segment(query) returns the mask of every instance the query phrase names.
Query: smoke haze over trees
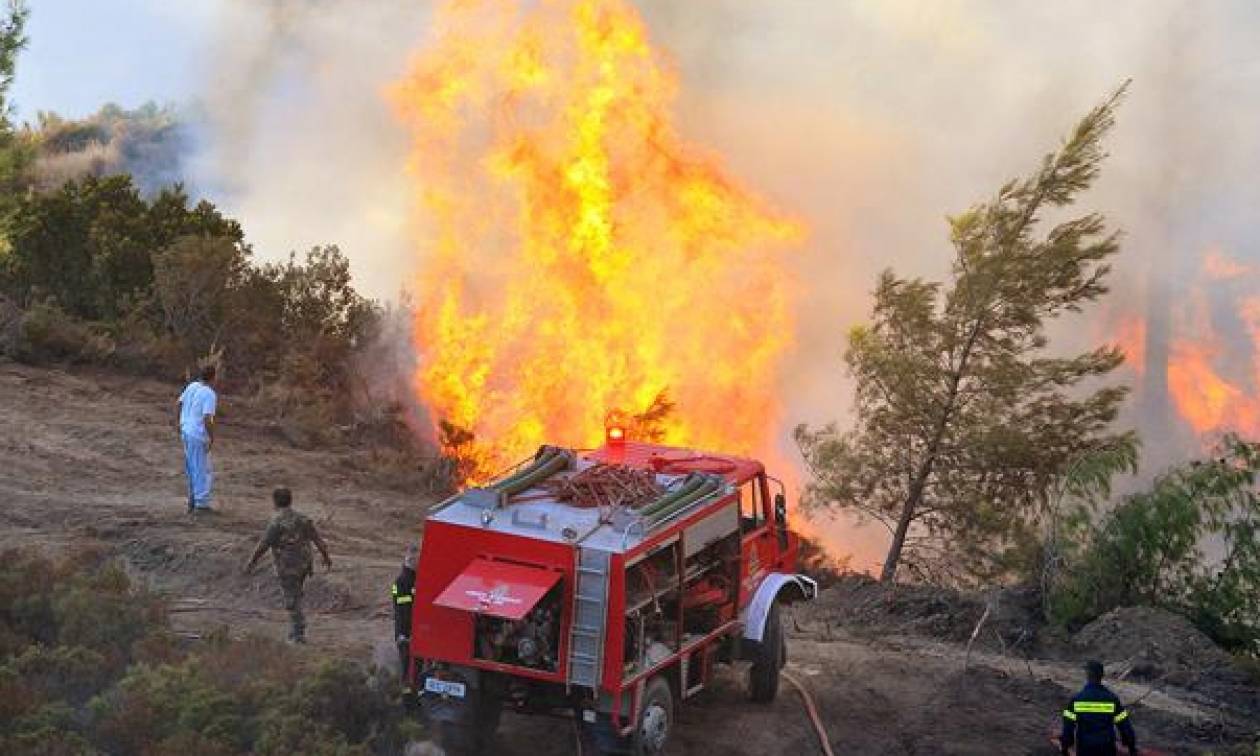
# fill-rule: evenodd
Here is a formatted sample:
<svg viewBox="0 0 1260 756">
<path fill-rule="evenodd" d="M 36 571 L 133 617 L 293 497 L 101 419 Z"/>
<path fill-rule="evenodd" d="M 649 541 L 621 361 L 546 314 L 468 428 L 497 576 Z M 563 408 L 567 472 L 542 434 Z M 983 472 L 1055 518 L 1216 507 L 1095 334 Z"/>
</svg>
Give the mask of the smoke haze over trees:
<svg viewBox="0 0 1260 756">
<path fill-rule="evenodd" d="M 36 155 L 32 181 L 37 191 L 50 191 L 70 180 L 87 176 L 130 175 L 141 193 L 149 195 L 175 184 L 184 182 L 187 172 L 186 161 L 193 147 L 193 134 L 186 117 L 173 106 L 160 107 L 151 102 L 133 110 L 126 110 L 114 104 L 105 105 L 95 114 L 79 120 L 67 119 L 52 113 L 41 112 L 24 136 L 32 143 Z"/>
</svg>

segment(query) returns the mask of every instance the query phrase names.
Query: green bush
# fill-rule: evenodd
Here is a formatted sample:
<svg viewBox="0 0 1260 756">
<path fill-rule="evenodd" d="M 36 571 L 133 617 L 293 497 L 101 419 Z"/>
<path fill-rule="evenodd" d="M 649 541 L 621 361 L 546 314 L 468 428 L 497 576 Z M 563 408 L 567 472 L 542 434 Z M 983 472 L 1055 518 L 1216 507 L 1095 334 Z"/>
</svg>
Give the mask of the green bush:
<svg viewBox="0 0 1260 756">
<path fill-rule="evenodd" d="M 1260 654 L 1260 495 L 1255 488 L 1260 467 L 1260 445 L 1231 436 L 1223 439 L 1215 457 L 1177 468 L 1156 479 L 1150 490 L 1129 496 L 1096 525 L 1083 525 L 1074 537 L 1085 546 L 1070 557 L 1062 579 L 1052 589 L 1049 604 L 1051 618 L 1073 629 L 1116 607 L 1141 604 L 1164 607 L 1183 614 L 1223 646 Z M 1206 543 L 1221 551 L 1217 556 L 1205 553 Z"/>
<path fill-rule="evenodd" d="M 94 700 L 92 706 L 97 742 L 109 752 L 141 753 L 152 743 L 165 741 L 185 733 L 196 733 L 235 752 L 249 750 L 248 712 L 233 695 L 214 686 L 206 677 L 195 658 L 178 665 L 134 666 L 115 688 Z"/>
<path fill-rule="evenodd" d="M 260 638 L 233 640 L 218 635 L 192 649 L 180 648 L 171 636 L 158 598 L 128 581 L 125 572 L 97 548 L 84 548 L 55 561 L 26 550 L 0 551 L 0 753 L 35 754 L 131 753 L 152 756 L 222 756 L 241 753 L 377 754 L 399 752 L 407 738 L 418 736 L 417 726 L 404 720 L 394 698 L 396 691 L 373 671 L 340 659 L 312 666 L 307 658 L 284 644 Z"/>
<path fill-rule="evenodd" d="M 307 718 L 324 724 L 340 734 L 349 742 L 364 742 L 376 735 L 376 728 L 393 714 L 395 709 L 378 687 L 374 688 L 369 684 L 371 680 L 360 666 L 344 660 L 329 660 L 301 681 L 294 692 L 294 708 Z M 349 690 L 361 691 L 361 695 L 350 698 L 344 693 Z"/>
<path fill-rule="evenodd" d="M 64 703 L 57 702 L 38 707 L 29 714 L 14 721 L 0 739 L 0 752 L 33 756 L 76 756 L 94 752 L 90 742 L 83 734 L 83 724 L 72 707 Z"/>
<path fill-rule="evenodd" d="M 101 652 L 80 646 L 55 646 L 33 645 L 27 647 L 20 656 L 13 657 L 0 668 L 0 677 L 10 673 L 19 679 L 31 699 L 42 701 L 63 701 L 77 706 L 85 703 L 110 683 L 110 670 Z"/>
<path fill-rule="evenodd" d="M 356 382 L 356 367 L 381 335 L 383 310 L 353 289 L 348 258 L 335 246 L 317 246 L 282 263 L 256 264 L 239 224 L 205 201 L 194 204 L 178 184 L 148 198 L 139 192 L 128 174 L 75 178 L 50 190 L 22 192 L 0 232 L 0 354 L 30 363 L 91 362 L 169 378 L 182 378 L 209 355 L 219 355 L 228 389 L 254 394 L 266 387 L 293 400 L 269 404 L 300 444 L 307 445 L 339 440 L 333 428 L 353 425 Z M 74 145 L 93 131 L 49 120 L 49 139 Z"/>
<path fill-rule="evenodd" d="M 75 362 L 100 362 L 105 360 L 114 352 L 114 345 L 105 333 L 71 316 L 50 300 L 43 300 L 31 306 L 22 316 L 18 323 L 13 356 L 23 361 L 35 364 L 64 361 Z"/>
<path fill-rule="evenodd" d="M 121 316 L 126 303 L 151 291 L 154 278 L 152 251 L 163 249 L 185 235 L 204 235 L 225 238 L 241 243 L 243 235 L 237 223 L 222 216 L 210 203 L 202 202 L 191 206 L 181 186 L 163 190 L 150 201 L 142 197 L 127 174 L 70 180 L 52 192 L 28 192 L 21 197 L 13 214 L 9 236 L 10 248 L 3 277 L 9 292 L 23 307 L 31 304 L 40 293 L 54 297 L 68 313 L 83 320 L 114 320 Z"/>
</svg>

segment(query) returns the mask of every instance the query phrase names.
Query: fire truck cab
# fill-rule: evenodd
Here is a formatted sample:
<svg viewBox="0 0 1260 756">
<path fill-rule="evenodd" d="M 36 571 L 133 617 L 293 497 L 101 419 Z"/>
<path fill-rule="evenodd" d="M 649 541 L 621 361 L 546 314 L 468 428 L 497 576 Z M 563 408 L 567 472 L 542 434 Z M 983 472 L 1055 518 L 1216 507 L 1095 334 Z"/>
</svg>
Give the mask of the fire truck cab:
<svg viewBox="0 0 1260 756">
<path fill-rule="evenodd" d="M 773 700 L 787 651 L 779 610 L 782 603 L 815 597 L 816 583 L 795 571 L 798 537 L 789 529 L 783 489 L 756 460 L 612 439 L 604 448 L 585 454 L 550 446 L 491 484 L 466 490 L 437 505 L 427 517 L 418 564 L 412 628 L 410 677 L 423 709 L 448 753 L 480 753 L 490 749 L 501 710 L 576 717 L 585 754 L 660 754 L 668 739 L 678 705 L 706 687 L 718 662 L 751 661 L 748 688 L 752 701 Z M 556 494 L 558 483 L 596 478 L 608 469 L 633 476 L 650 487 L 634 504 L 616 496 L 579 503 Z"/>
</svg>

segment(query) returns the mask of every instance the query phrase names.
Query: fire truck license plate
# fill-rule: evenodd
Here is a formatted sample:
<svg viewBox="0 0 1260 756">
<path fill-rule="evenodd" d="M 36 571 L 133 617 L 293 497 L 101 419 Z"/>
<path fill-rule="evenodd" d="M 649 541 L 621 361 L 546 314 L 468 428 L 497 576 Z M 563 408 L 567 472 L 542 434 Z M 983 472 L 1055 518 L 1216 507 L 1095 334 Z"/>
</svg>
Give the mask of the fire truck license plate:
<svg viewBox="0 0 1260 756">
<path fill-rule="evenodd" d="M 465 697 L 466 691 L 466 687 L 464 683 L 440 680 L 435 678 L 426 678 L 424 687 L 426 691 L 439 694 L 448 695 L 459 698 Z"/>
</svg>

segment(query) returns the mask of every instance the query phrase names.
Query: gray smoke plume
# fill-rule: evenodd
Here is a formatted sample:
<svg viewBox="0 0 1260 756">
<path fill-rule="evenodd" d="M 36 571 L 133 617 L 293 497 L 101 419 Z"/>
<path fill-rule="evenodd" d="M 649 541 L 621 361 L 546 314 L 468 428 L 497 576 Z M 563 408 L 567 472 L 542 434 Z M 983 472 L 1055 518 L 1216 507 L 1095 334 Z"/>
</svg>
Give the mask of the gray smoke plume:
<svg viewBox="0 0 1260 756">
<path fill-rule="evenodd" d="M 244 222 L 258 255 L 274 259 L 315 244 L 336 243 L 351 256 L 357 286 L 373 296 L 397 296 L 411 266 L 411 243 L 407 228 L 411 194 L 404 175 L 407 143 L 382 96 L 383 87 L 401 76 L 412 50 L 423 40 L 428 18 L 424 3 L 345 0 L 226 0 L 213 27 L 215 58 L 205 63 L 206 79 L 199 101 L 205 113 L 200 152 L 193 169 L 197 185 Z"/>
</svg>

